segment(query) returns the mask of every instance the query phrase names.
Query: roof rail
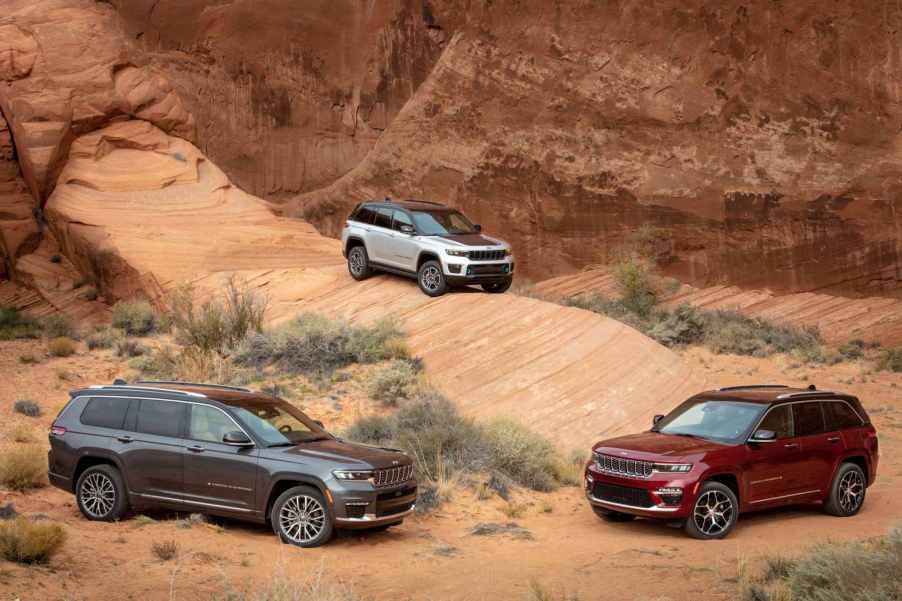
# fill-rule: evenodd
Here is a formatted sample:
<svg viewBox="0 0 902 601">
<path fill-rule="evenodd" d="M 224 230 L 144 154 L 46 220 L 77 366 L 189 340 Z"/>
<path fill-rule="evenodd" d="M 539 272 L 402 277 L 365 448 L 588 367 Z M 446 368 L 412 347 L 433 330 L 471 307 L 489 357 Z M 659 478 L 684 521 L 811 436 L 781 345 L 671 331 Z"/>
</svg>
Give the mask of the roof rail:
<svg viewBox="0 0 902 601">
<path fill-rule="evenodd" d="M 243 392 L 251 392 L 249 389 L 242 387 L 214 384 L 164 380 L 139 380 L 133 383 L 136 384 L 152 384 L 175 385 L 180 385 L 221 390 L 229 390 Z"/>
<path fill-rule="evenodd" d="M 780 384 L 760 384 L 758 385 L 746 385 L 723 387 L 718 390 L 721 391 L 730 391 L 752 389 L 777 389 L 788 388 L 788 386 Z"/>
<path fill-rule="evenodd" d="M 444 204 L 436 201 L 427 200 L 413 199 L 409 199 L 405 202 L 416 202 L 425 204 L 429 204 L 439 206 L 445 206 Z"/>
<path fill-rule="evenodd" d="M 149 391 L 153 391 L 171 393 L 202 398 L 207 398 L 206 395 L 198 393 L 169 388 L 158 388 L 150 386 L 136 385 L 120 385 L 93 385 L 87 388 L 94 390 L 128 390 Z"/>
<path fill-rule="evenodd" d="M 797 398 L 815 397 L 827 394 L 838 394 L 833 391 L 827 390 L 807 390 L 805 391 L 801 391 L 783 394 L 779 395 L 776 399 L 781 400 Z"/>
</svg>

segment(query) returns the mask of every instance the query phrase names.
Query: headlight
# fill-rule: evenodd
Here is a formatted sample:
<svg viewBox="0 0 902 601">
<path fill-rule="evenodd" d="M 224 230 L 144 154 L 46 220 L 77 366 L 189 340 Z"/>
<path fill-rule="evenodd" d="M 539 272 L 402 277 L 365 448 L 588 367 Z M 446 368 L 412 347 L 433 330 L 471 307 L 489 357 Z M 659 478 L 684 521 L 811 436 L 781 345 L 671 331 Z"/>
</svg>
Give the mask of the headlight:
<svg viewBox="0 0 902 601">
<path fill-rule="evenodd" d="M 685 473 L 690 471 L 692 467 L 692 464 L 678 464 L 658 463 L 653 464 L 653 471 L 664 473 Z"/>
<path fill-rule="evenodd" d="M 445 249 L 445 253 L 451 256 L 462 257 L 467 257 L 470 251 L 465 250 Z"/>
<path fill-rule="evenodd" d="M 374 475 L 373 470 L 337 470 L 332 472 L 335 477 L 340 480 L 353 481 L 366 481 L 372 479 Z"/>
</svg>

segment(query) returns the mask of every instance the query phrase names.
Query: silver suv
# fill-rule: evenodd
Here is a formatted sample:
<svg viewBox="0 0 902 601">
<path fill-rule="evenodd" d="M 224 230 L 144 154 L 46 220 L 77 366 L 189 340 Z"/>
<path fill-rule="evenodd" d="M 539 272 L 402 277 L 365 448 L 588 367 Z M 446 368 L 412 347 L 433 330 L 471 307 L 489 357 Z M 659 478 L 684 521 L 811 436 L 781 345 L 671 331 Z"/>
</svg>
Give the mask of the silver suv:
<svg viewBox="0 0 902 601">
<path fill-rule="evenodd" d="M 343 254 L 347 258 L 349 271 L 354 280 L 364 280 L 376 270 L 393 273 L 417 279 L 420 289 L 429 296 L 441 296 L 452 286 L 478 284 L 487 292 L 503 293 L 511 286 L 514 269 L 514 261 L 510 245 L 504 241 L 482 235 L 480 226 L 473 224 L 459 211 L 437 203 L 411 200 L 401 202 L 364 202 L 357 206 L 348 218 L 342 233 Z"/>
</svg>

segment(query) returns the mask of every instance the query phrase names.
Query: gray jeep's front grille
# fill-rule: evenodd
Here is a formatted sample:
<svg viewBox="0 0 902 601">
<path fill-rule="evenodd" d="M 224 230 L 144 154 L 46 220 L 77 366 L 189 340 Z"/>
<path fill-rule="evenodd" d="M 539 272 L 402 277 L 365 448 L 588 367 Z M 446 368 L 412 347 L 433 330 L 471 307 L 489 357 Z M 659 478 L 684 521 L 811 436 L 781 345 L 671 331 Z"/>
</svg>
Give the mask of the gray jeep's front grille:
<svg viewBox="0 0 902 601">
<path fill-rule="evenodd" d="M 414 469 L 412 464 L 376 470 L 374 480 L 374 486 L 378 488 L 392 486 L 406 482 L 412 478 Z"/>
<path fill-rule="evenodd" d="M 469 259 L 478 261 L 501 260 L 505 258 L 505 249 L 499 250 L 475 250 L 469 251 Z"/>
<path fill-rule="evenodd" d="M 617 457 L 600 453 L 594 453 L 596 464 L 600 470 L 610 473 L 629 477 L 640 478 L 646 478 L 650 477 L 653 471 L 653 463 L 648 461 L 639 460 Z"/>
</svg>

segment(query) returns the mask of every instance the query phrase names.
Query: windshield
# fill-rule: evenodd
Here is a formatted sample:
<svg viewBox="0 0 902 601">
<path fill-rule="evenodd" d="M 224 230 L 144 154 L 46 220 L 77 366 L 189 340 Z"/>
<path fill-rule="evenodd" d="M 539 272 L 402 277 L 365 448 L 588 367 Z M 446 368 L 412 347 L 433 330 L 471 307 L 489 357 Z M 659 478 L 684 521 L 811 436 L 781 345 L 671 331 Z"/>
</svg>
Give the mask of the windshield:
<svg viewBox="0 0 902 601">
<path fill-rule="evenodd" d="M 417 211 L 412 212 L 417 231 L 421 235 L 451 235 L 476 233 L 475 227 L 465 216 L 457 211 L 445 209 L 441 210 Z"/>
<path fill-rule="evenodd" d="M 286 446 L 310 441 L 328 439 L 332 437 L 303 413 L 285 401 L 279 400 L 250 400 L 243 399 L 226 401 L 232 410 L 249 429 L 268 446 Z"/>
<path fill-rule="evenodd" d="M 718 400 L 710 400 L 694 398 L 683 403 L 658 422 L 652 430 L 665 434 L 690 436 L 722 442 L 733 442 L 744 440 L 765 411 L 766 406 L 761 404 L 736 401 Z"/>
</svg>

